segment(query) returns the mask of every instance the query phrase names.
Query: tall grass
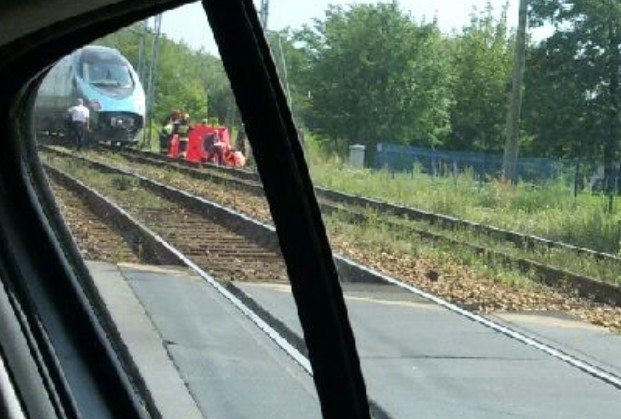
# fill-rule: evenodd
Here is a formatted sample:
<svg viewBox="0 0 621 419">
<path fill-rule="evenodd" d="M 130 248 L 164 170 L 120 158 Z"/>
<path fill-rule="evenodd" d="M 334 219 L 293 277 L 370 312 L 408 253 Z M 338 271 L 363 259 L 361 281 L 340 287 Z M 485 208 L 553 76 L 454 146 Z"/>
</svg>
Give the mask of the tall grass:
<svg viewBox="0 0 621 419">
<path fill-rule="evenodd" d="M 482 182 L 469 172 L 447 177 L 432 177 L 415 168 L 409 173 L 394 173 L 387 170 L 352 169 L 342 157 L 324 154 L 317 143 L 309 136 L 306 149 L 313 179 L 318 185 L 355 194 L 362 195 L 495 226 L 566 242 L 604 252 L 620 253 L 621 229 L 621 208 L 617 208 L 610 214 L 607 210 L 607 198 L 583 192 L 574 197 L 571 182 L 562 177 L 536 185 L 521 183 L 512 185 L 492 179 Z"/>
</svg>

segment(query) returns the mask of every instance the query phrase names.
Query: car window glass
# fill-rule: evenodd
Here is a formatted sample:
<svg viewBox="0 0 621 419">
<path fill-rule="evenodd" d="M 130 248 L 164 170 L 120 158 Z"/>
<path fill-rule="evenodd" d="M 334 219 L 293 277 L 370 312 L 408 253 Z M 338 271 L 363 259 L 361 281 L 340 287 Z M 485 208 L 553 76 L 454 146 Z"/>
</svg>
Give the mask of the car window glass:
<svg viewBox="0 0 621 419">
<path fill-rule="evenodd" d="M 607 417 L 618 408 L 621 313 L 619 297 L 619 132 L 621 8 L 616 2 L 531 0 L 442 2 L 282 2 L 254 2 L 303 148 L 339 274 L 374 415 L 378 417 L 496 417 L 504 415 L 544 417 Z M 147 315 L 172 374 L 200 413 L 235 417 L 320 416 L 291 289 L 243 122 L 199 2 L 132 25 L 84 47 L 82 57 L 96 46 L 118 51 L 128 64 L 87 61 L 73 73 L 70 57 L 52 69 L 40 89 L 35 115 L 42 157 L 61 210 L 84 258 L 96 273 L 109 268 L 119 283 L 93 276 L 104 289 L 118 283 Z M 99 192 L 156 235 L 139 234 L 71 178 Z M 79 98 L 91 112 L 88 122 L 66 112 Z M 109 81 L 132 89 L 104 88 Z M 230 394 L 244 394 L 246 402 L 240 403 Z M 160 239 L 177 251 L 157 246 Z"/>
</svg>

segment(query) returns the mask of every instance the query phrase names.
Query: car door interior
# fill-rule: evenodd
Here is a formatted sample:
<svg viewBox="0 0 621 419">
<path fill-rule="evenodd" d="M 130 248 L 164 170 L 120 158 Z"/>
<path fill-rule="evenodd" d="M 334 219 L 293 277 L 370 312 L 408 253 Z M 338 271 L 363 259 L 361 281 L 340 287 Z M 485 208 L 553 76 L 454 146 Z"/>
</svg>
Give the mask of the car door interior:
<svg viewBox="0 0 621 419">
<path fill-rule="evenodd" d="M 5 2 L 0 8 L 0 23 L 24 19 L 24 25 L 4 26 L 0 47 L 0 78 L 3 82 L 0 105 L 0 128 L 3 150 L 0 157 L 0 356 L 7 366 L 26 417 L 144 417 L 157 415 L 146 394 L 140 389 L 139 378 L 128 371 L 122 347 L 107 325 L 111 321 L 93 289 L 87 270 L 56 207 L 38 160 L 33 123 L 32 104 L 44 70 L 56 60 L 82 45 L 128 24 L 183 4 L 188 1 L 112 1 L 96 0 L 85 2 L 23 0 Z M 203 3 L 244 121 L 277 230 L 306 342 L 324 418 L 370 417 L 364 381 L 335 266 L 301 145 L 252 0 L 207 0 Z M 37 22 L 27 21 L 28 16 L 37 16 L 36 7 L 50 7 L 57 6 Z"/>
</svg>

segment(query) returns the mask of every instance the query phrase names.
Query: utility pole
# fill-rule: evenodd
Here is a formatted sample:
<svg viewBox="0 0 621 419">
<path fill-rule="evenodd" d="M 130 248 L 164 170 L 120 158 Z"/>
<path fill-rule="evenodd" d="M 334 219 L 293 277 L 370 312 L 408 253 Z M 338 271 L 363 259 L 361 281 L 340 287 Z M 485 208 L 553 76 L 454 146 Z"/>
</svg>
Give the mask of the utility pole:
<svg viewBox="0 0 621 419">
<path fill-rule="evenodd" d="M 285 55 L 282 47 L 282 43 L 280 33 L 276 32 L 273 33 L 277 36 L 278 48 L 282 70 L 281 78 L 285 88 L 285 92 L 287 101 L 290 108 L 292 108 L 292 105 L 290 97 L 290 89 L 288 79 L 288 74 Z M 265 34 L 268 36 L 268 27 L 269 5 L 269 0 L 261 0 L 259 15 Z M 269 45 L 274 55 L 276 54 L 275 45 Z M 269 42 L 269 36 L 268 38 L 268 44 Z"/>
<path fill-rule="evenodd" d="M 269 6 L 269 0 L 261 0 L 261 4 L 259 12 L 259 16 L 264 29 L 267 33 L 268 24 Z"/>
<path fill-rule="evenodd" d="M 151 59 L 148 72 L 148 81 L 146 97 L 146 115 L 145 122 L 146 126 L 144 131 L 146 135 L 144 142 L 150 146 L 152 135 L 151 127 L 153 118 L 153 109 L 155 101 L 154 99 L 156 90 L 156 78 L 158 65 L 159 49 L 159 41 L 161 33 L 162 14 L 155 16 L 155 18 L 152 47 L 151 52 Z"/>
<path fill-rule="evenodd" d="M 280 33 L 274 32 L 277 37 L 278 47 L 282 69 L 282 77 L 285 88 L 286 97 L 289 105 L 291 108 L 290 94 L 290 90 L 288 80 L 288 75 L 285 57 L 283 49 L 281 40 Z M 269 0 L 261 0 L 261 4 L 259 12 L 259 17 L 261 21 L 266 37 L 268 34 L 268 26 L 269 4 Z M 270 46 L 275 55 L 275 50 L 274 45 L 270 45 Z M 268 38 L 268 44 L 269 42 L 269 36 Z"/>
<path fill-rule="evenodd" d="M 512 89 L 510 97 L 507 115 L 506 138 L 503 160 L 503 181 L 514 182 L 516 178 L 517 161 L 519 149 L 519 127 L 522 101 L 523 91 L 523 84 L 525 61 L 528 0 L 520 0 L 519 13 L 519 21 L 516 42 L 512 81 Z"/>
<path fill-rule="evenodd" d="M 146 53 L 145 49 L 146 38 L 148 31 L 148 21 L 146 18 L 142 23 L 142 24 L 139 30 L 140 41 L 139 46 L 138 69 L 138 75 L 141 82 L 146 80 L 145 69 Z"/>
<path fill-rule="evenodd" d="M 281 76 L 284 87 L 287 102 L 293 114 L 293 105 L 291 100 L 290 87 L 288 79 L 288 73 L 285 54 L 282 46 L 282 42 L 280 33 L 275 31 L 274 34 L 277 36 L 278 48 L 282 70 Z M 266 37 L 268 34 L 269 0 L 261 0 L 261 4 L 259 12 L 259 15 Z M 275 55 L 274 45 L 270 45 L 271 49 Z M 269 42 L 269 36 L 268 38 L 268 44 Z"/>
<path fill-rule="evenodd" d="M 282 76 L 285 87 L 285 91 L 288 104 L 292 110 L 292 105 L 290 97 L 290 88 L 288 80 L 288 74 L 287 65 L 284 52 L 282 45 L 280 33 L 277 33 L 279 50 L 282 66 L 283 72 Z"/>
</svg>

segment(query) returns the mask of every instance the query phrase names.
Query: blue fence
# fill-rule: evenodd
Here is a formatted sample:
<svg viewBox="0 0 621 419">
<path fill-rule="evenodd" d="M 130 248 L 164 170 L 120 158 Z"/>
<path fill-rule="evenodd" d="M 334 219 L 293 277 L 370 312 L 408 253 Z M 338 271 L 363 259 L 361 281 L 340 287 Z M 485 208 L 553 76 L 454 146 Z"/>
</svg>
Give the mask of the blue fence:
<svg viewBox="0 0 621 419">
<path fill-rule="evenodd" d="M 416 166 L 424 173 L 436 176 L 447 176 L 470 171 L 478 178 L 497 177 L 502 173 L 503 158 L 501 154 L 474 152 L 464 152 L 446 151 L 404 146 L 384 143 L 379 143 L 377 147 L 374 164 L 375 169 L 387 169 L 391 171 L 411 172 Z M 558 160 L 546 158 L 519 158 L 517 165 L 517 173 L 518 179 L 529 182 L 540 181 L 555 178 L 561 174 L 574 175 L 577 167 L 577 160 Z"/>
</svg>

